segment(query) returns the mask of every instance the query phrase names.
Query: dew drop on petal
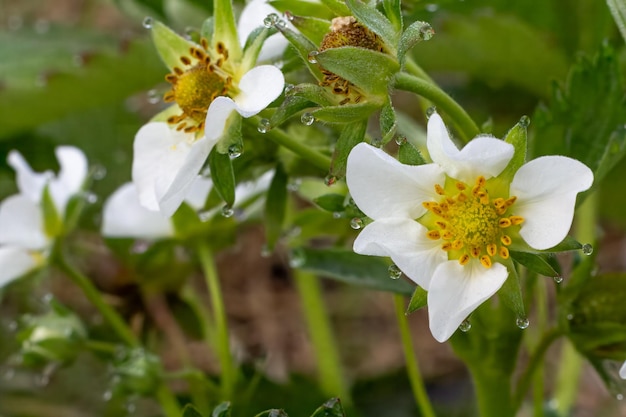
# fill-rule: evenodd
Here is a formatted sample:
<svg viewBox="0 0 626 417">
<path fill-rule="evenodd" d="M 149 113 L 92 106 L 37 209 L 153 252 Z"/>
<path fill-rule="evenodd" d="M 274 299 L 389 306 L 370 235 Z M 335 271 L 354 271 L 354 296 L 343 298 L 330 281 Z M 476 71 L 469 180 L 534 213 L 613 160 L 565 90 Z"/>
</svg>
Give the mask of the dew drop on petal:
<svg viewBox="0 0 626 417">
<path fill-rule="evenodd" d="M 330 174 L 326 176 L 324 180 L 325 185 L 330 186 L 331 186 L 337 182 L 337 177 L 331 174 Z"/>
<path fill-rule="evenodd" d="M 581 249 L 583 253 L 584 254 L 588 256 L 592 254 L 593 252 L 593 247 L 591 244 L 587 243 L 583 245 Z"/>
<path fill-rule="evenodd" d="M 557 284 L 558 284 L 562 283 L 564 278 L 561 276 L 557 276 L 553 277 L 554 282 Z"/>
<path fill-rule="evenodd" d="M 275 25 L 277 28 L 284 29 L 286 26 L 286 22 L 284 20 L 280 19 L 278 19 Z"/>
<path fill-rule="evenodd" d="M 228 154 L 231 159 L 234 159 L 240 157 L 243 152 L 243 147 L 239 144 L 233 144 L 228 147 Z"/>
<path fill-rule="evenodd" d="M 527 127 L 530 125 L 530 118 L 527 116 L 525 115 L 520 118 L 519 123 L 521 126 L 526 128 Z"/>
<path fill-rule="evenodd" d="M 468 332 L 471 328 L 472 327 L 471 324 L 468 319 L 464 319 L 459 326 L 459 330 L 460 330 L 463 332 Z"/>
<path fill-rule="evenodd" d="M 351 219 L 350 224 L 351 228 L 357 230 L 361 229 L 363 226 L 363 220 L 360 218 L 356 217 Z"/>
<path fill-rule="evenodd" d="M 402 271 L 394 264 L 391 265 L 388 268 L 389 279 L 390 278 L 394 280 L 395 280 L 399 279 L 402 275 Z"/>
<path fill-rule="evenodd" d="M 269 119 L 265 118 L 264 118 L 260 120 L 258 125 L 257 128 L 258 132 L 264 134 L 268 132 L 271 128 L 271 123 Z"/>
<path fill-rule="evenodd" d="M 293 268 L 297 268 L 301 267 L 305 264 L 306 260 L 306 258 L 304 252 L 301 248 L 295 248 L 297 249 L 293 249 L 290 253 L 289 260 L 289 266 Z"/>
<path fill-rule="evenodd" d="M 436 107 L 434 106 L 430 106 L 432 107 L 427 108 L 426 113 L 426 117 L 429 118 L 436 112 Z"/>
<path fill-rule="evenodd" d="M 317 55 L 319 55 L 319 51 L 310 51 L 308 54 L 308 58 L 307 58 L 309 63 L 313 64 L 317 63 Z"/>
<path fill-rule="evenodd" d="M 222 215 L 227 218 L 229 218 L 233 216 L 234 214 L 234 210 L 230 205 L 226 204 L 227 205 L 224 205 L 221 211 Z"/>
<path fill-rule="evenodd" d="M 304 125 L 309 126 L 310 126 L 315 122 L 315 118 L 311 113 L 307 112 L 306 112 L 301 115 L 301 121 Z"/>
<path fill-rule="evenodd" d="M 149 16 L 147 17 L 145 17 L 142 23 L 142 26 L 147 29 L 151 29 L 153 25 L 153 18 Z"/>
<path fill-rule="evenodd" d="M 516 320 L 516 324 L 521 330 L 528 328 L 530 323 L 527 317 L 518 317 Z"/>
</svg>

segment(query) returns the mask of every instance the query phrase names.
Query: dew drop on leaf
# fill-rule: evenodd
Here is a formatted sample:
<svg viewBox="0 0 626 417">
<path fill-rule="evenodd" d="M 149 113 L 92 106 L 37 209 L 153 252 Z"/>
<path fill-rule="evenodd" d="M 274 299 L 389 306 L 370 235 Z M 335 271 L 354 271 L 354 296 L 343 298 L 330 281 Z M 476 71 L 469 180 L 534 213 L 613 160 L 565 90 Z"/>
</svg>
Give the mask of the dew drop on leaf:
<svg viewBox="0 0 626 417">
<path fill-rule="evenodd" d="M 268 132 L 271 128 L 271 124 L 269 119 L 265 118 L 264 118 L 260 120 L 258 125 L 257 128 L 258 132 L 264 134 Z"/>
<path fill-rule="evenodd" d="M 238 158 L 243 152 L 243 147 L 239 144 L 233 144 L 229 146 L 228 150 L 228 154 L 230 158 L 235 159 L 233 158 Z"/>
<path fill-rule="evenodd" d="M 311 113 L 307 112 L 306 112 L 301 115 L 301 121 L 304 125 L 309 126 L 313 124 L 315 120 L 315 118 Z"/>
<path fill-rule="evenodd" d="M 221 211 L 222 215 L 227 218 L 229 218 L 233 216 L 234 214 L 234 210 L 230 205 L 226 204 L 227 205 L 224 205 Z"/>
<path fill-rule="evenodd" d="M 352 219 L 351 218 L 350 224 L 351 228 L 355 230 L 358 230 L 362 228 L 363 226 L 363 220 L 360 218 L 356 217 Z"/>
<path fill-rule="evenodd" d="M 524 329 L 528 328 L 530 323 L 529 322 L 528 318 L 524 317 L 518 317 L 516 320 L 516 324 L 520 329 Z"/>
<path fill-rule="evenodd" d="M 583 254 L 587 255 L 588 256 L 592 254 L 593 252 L 593 247 L 591 244 L 587 243 L 583 245 L 581 249 L 582 249 Z"/>
<path fill-rule="evenodd" d="M 526 128 L 527 127 L 530 125 L 530 118 L 527 116 L 525 115 L 520 118 L 519 123 L 521 126 Z"/>
<path fill-rule="evenodd" d="M 319 51 L 310 51 L 307 58 L 309 63 L 313 64 L 317 63 L 317 55 L 319 55 Z"/>
<path fill-rule="evenodd" d="M 147 29 L 151 29 L 153 25 L 153 18 L 148 16 L 149 17 L 145 17 L 142 23 L 143 27 Z"/>
<path fill-rule="evenodd" d="M 402 275 L 402 271 L 394 264 L 393 264 L 389 266 L 388 271 L 389 277 L 394 280 L 395 280 L 399 279 Z"/>
<path fill-rule="evenodd" d="M 553 277 L 554 282 L 558 284 L 562 283 L 563 281 L 563 277 L 561 276 L 557 276 Z"/>
<path fill-rule="evenodd" d="M 426 113 L 426 117 L 429 118 L 436 112 L 436 107 L 434 106 L 430 106 L 432 107 L 427 108 Z"/>
<path fill-rule="evenodd" d="M 471 328 L 472 327 L 471 324 L 468 319 L 464 319 L 459 326 L 459 330 L 460 330 L 463 332 L 468 332 Z"/>
</svg>

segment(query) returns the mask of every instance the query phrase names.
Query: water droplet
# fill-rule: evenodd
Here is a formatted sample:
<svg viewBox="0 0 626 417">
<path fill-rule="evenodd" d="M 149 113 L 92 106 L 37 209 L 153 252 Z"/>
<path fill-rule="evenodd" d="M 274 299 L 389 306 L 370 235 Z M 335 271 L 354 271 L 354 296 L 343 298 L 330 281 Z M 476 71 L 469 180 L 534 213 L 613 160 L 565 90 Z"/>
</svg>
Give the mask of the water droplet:
<svg viewBox="0 0 626 417">
<path fill-rule="evenodd" d="M 286 26 L 286 22 L 284 20 L 280 19 L 276 22 L 275 26 L 280 29 L 284 29 Z"/>
<path fill-rule="evenodd" d="M 342 213 L 340 212 L 333 212 L 332 216 L 334 220 L 335 219 L 339 219 L 343 217 Z"/>
<path fill-rule="evenodd" d="M 197 213 L 198 217 L 198 219 L 202 222 L 206 222 L 210 220 L 214 212 L 213 210 L 202 210 Z"/>
<path fill-rule="evenodd" d="M 302 183 L 302 180 L 299 178 L 291 178 L 288 183 L 287 188 L 289 191 L 293 192 L 297 192 L 299 189 Z"/>
<path fill-rule="evenodd" d="M 616 393 L 616 398 L 618 401 L 622 401 L 624 399 L 624 395 L 620 393 L 618 393 L 617 395 Z"/>
<path fill-rule="evenodd" d="M 105 178 L 107 174 L 107 170 L 105 166 L 100 164 L 94 164 L 92 168 L 92 178 L 97 181 L 99 181 Z"/>
<path fill-rule="evenodd" d="M 319 51 L 310 51 L 308 54 L 308 62 L 313 64 L 317 63 L 317 56 L 319 55 Z"/>
<path fill-rule="evenodd" d="M 125 404 L 125 408 L 127 412 L 127 413 L 132 414 L 136 412 L 137 407 L 134 401 L 129 401 Z"/>
<path fill-rule="evenodd" d="M 298 268 L 303 266 L 306 262 L 306 258 L 303 249 L 299 248 L 294 248 L 290 253 L 289 259 L 289 263 L 290 267 L 294 268 Z"/>
<path fill-rule="evenodd" d="M 583 253 L 584 254 L 588 256 L 592 254 L 593 252 L 593 247 L 591 244 L 587 243 L 583 245 L 581 249 Z"/>
<path fill-rule="evenodd" d="M 136 254 L 141 254 L 146 252 L 150 246 L 148 242 L 146 241 L 136 240 L 130 249 L 131 253 Z"/>
<path fill-rule="evenodd" d="M 268 258 L 271 256 L 272 252 L 268 246 L 267 244 L 264 244 L 261 249 L 260 255 L 264 258 Z"/>
<path fill-rule="evenodd" d="M 50 22 L 44 19 L 39 19 L 35 22 L 34 27 L 34 31 L 38 34 L 44 34 L 48 32 L 50 27 Z"/>
<path fill-rule="evenodd" d="M 530 118 L 527 116 L 525 115 L 520 118 L 519 123 L 521 126 L 525 128 L 529 126 L 530 124 Z"/>
<path fill-rule="evenodd" d="M 233 159 L 237 158 L 242 155 L 243 150 L 243 146 L 240 144 L 233 144 L 229 146 L 228 150 L 228 154 L 231 159 Z"/>
<path fill-rule="evenodd" d="M 425 4 L 425 9 L 429 12 L 436 12 L 439 8 L 440 7 L 436 4 L 427 4 L 426 6 Z"/>
<path fill-rule="evenodd" d="M 569 314 L 568 313 L 566 317 L 567 319 L 568 320 L 572 320 L 574 317 L 574 315 L 570 313 Z"/>
<path fill-rule="evenodd" d="M 426 114 L 427 119 L 431 117 L 435 112 L 436 114 L 436 107 L 434 106 L 432 106 L 428 108 L 427 107 Z"/>
<path fill-rule="evenodd" d="M 556 276 L 554 277 L 553 278 L 554 282 L 558 284 L 562 283 L 564 278 L 561 276 Z"/>
<path fill-rule="evenodd" d="M 89 204 L 93 204 L 97 203 L 98 199 L 98 196 L 94 193 L 89 191 L 85 191 L 81 193 L 81 197 Z"/>
<path fill-rule="evenodd" d="M 269 119 L 265 118 L 264 118 L 260 120 L 257 128 L 258 132 L 264 134 L 268 132 L 271 128 L 271 123 Z"/>
<path fill-rule="evenodd" d="M 424 21 L 419 30 L 423 40 L 429 40 L 434 36 L 435 32 L 434 30 L 429 23 L 425 22 Z"/>
<path fill-rule="evenodd" d="M 147 99 L 148 103 L 152 104 L 156 104 L 160 102 L 161 98 L 160 93 L 159 95 L 158 90 L 154 89 L 152 89 L 147 92 Z"/>
<path fill-rule="evenodd" d="M 147 29 L 151 29 L 153 25 L 153 18 L 149 16 L 147 17 L 145 17 L 142 23 L 142 26 Z"/>
<path fill-rule="evenodd" d="M 325 177 L 324 181 L 325 185 L 330 186 L 331 186 L 337 182 L 337 177 L 331 174 L 329 174 Z"/>
<path fill-rule="evenodd" d="M 382 148 L 383 144 L 382 138 L 373 138 L 371 141 L 371 145 L 377 148 Z"/>
<path fill-rule="evenodd" d="M 287 83 L 286 85 L 285 83 L 284 93 L 285 95 L 289 95 L 293 93 L 295 89 L 295 85 L 293 84 Z"/>
<path fill-rule="evenodd" d="M 10 321 L 7 326 L 9 331 L 12 332 L 13 332 L 17 331 L 18 327 L 18 322 L 14 320 L 12 321 Z"/>
<path fill-rule="evenodd" d="M 273 13 L 268 15 L 264 18 L 263 23 L 266 28 L 270 28 L 274 26 L 278 21 L 280 17 L 275 13 Z"/>
<path fill-rule="evenodd" d="M 295 17 L 291 12 L 287 11 L 285 11 L 284 14 L 285 18 L 289 21 L 293 21 Z"/>
<path fill-rule="evenodd" d="M 229 218 L 233 216 L 234 214 L 234 210 L 230 205 L 226 204 L 227 205 L 224 205 L 221 211 L 223 216 L 227 218 Z"/>
<path fill-rule="evenodd" d="M 389 278 L 395 280 L 399 279 L 402 275 L 402 271 L 399 269 L 397 265 L 393 264 L 389 266 L 388 269 Z"/>
<path fill-rule="evenodd" d="M 308 126 L 312 125 L 315 121 L 315 118 L 311 113 L 307 112 L 306 112 L 301 115 L 301 121 L 304 125 Z"/>
<path fill-rule="evenodd" d="M 460 330 L 463 332 L 468 332 L 471 328 L 472 327 L 471 324 L 468 319 L 464 319 L 459 326 L 459 330 Z"/>
<path fill-rule="evenodd" d="M 358 230 L 362 228 L 363 226 L 363 220 L 360 218 L 356 217 L 352 219 L 351 218 L 350 225 L 352 228 L 353 229 Z"/>
<path fill-rule="evenodd" d="M 524 317 L 518 317 L 516 320 L 516 324 L 520 329 L 524 329 L 528 328 L 530 323 L 529 322 L 528 318 Z"/>
<path fill-rule="evenodd" d="M 113 394 L 112 390 L 107 390 L 103 393 L 102 398 L 102 400 L 105 402 L 107 402 L 111 400 L 113 396 Z"/>
<path fill-rule="evenodd" d="M 402 136 L 397 136 L 399 137 L 396 137 L 395 141 L 398 146 L 400 146 L 404 145 L 407 141 L 406 137 Z"/>
</svg>

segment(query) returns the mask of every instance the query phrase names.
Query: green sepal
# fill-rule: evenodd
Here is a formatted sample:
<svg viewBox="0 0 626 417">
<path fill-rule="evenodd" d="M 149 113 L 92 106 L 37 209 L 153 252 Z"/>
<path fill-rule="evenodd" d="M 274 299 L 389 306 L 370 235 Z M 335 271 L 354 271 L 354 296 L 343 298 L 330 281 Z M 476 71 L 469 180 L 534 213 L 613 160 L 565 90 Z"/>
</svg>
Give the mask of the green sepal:
<svg viewBox="0 0 626 417">
<path fill-rule="evenodd" d="M 387 17 L 390 21 L 397 32 L 402 31 L 403 25 L 403 20 L 401 2 L 400 0 L 383 0 L 383 6 L 385 13 Z"/>
<path fill-rule="evenodd" d="M 313 17 L 329 20 L 333 18 L 335 14 L 332 13 L 330 9 L 323 4 L 325 2 L 312 2 L 305 0 L 300 1 L 288 0 L 269 0 L 268 3 L 277 10 L 284 13 L 288 12 L 302 16 Z M 337 14 L 341 16 L 346 14 Z M 347 10 L 344 5 L 341 5 Z"/>
<path fill-rule="evenodd" d="M 43 225 L 46 236 L 53 238 L 62 234 L 64 229 L 64 223 L 57 209 L 47 184 L 42 191 L 41 206 L 43 218 Z"/>
<path fill-rule="evenodd" d="M 410 141 L 404 140 L 399 147 L 398 156 L 398 160 L 402 163 L 408 165 L 422 165 L 426 163 L 426 162 L 421 153 Z"/>
<path fill-rule="evenodd" d="M 527 118 L 525 115 L 521 121 L 508 131 L 504 139 L 505 142 L 514 146 L 514 153 L 512 158 L 506 167 L 498 177 L 505 180 L 510 183 L 518 169 L 526 162 L 527 148 L 527 123 Z"/>
<path fill-rule="evenodd" d="M 397 129 L 397 124 L 396 115 L 394 109 L 390 100 L 388 100 L 382 108 L 381 111 L 379 120 L 382 136 L 382 143 L 385 144 L 389 142 L 396 135 Z"/>
<path fill-rule="evenodd" d="M 236 147 L 240 153 L 243 149 L 242 122 L 242 117 L 237 111 L 232 111 L 225 124 L 225 129 L 222 135 L 219 139 L 215 147 L 219 153 L 226 154 L 230 153 L 232 148 Z"/>
<path fill-rule="evenodd" d="M 332 398 L 327 401 L 321 406 L 315 410 L 311 417 L 345 417 L 345 413 L 339 398 Z"/>
<path fill-rule="evenodd" d="M 335 213 L 339 213 L 345 211 L 344 203 L 346 198 L 344 195 L 331 193 L 332 194 L 325 194 L 312 200 L 313 202 L 322 209 L 329 212 Z"/>
<path fill-rule="evenodd" d="M 338 106 L 325 107 L 311 111 L 315 118 L 319 120 L 331 123 L 350 123 L 360 121 L 369 117 L 373 113 L 381 107 L 375 103 L 367 102 L 365 103 L 353 104 L 349 104 Z"/>
<path fill-rule="evenodd" d="M 526 267 L 530 270 L 546 277 L 557 277 L 561 275 L 559 273 L 547 259 L 551 256 L 548 254 L 540 254 L 525 252 L 510 251 L 510 256 L 513 260 Z"/>
<path fill-rule="evenodd" d="M 345 5 L 343 1 L 335 0 L 320 0 L 320 2 L 333 12 L 336 16 L 347 16 L 351 14 L 350 9 Z"/>
<path fill-rule="evenodd" d="M 266 199 L 264 217 L 266 239 L 269 250 L 273 250 L 276 243 L 281 234 L 286 212 L 288 194 L 287 189 L 288 177 L 282 164 L 279 162 L 276 166 L 274 175 L 269 187 Z"/>
<path fill-rule="evenodd" d="M 171 218 L 175 233 L 176 236 L 182 240 L 198 233 L 198 229 L 202 227 L 202 223 L 199 218 L 195 210 L 184 201 Z"/>
<path fill-rule="evenodd" d="M 412 295 L 405 314 L 410 314 L 426 306 L 427 304 L 427 291 L 418 285 L 415 289 Z"/>
<path fill-rule="evenodd" d="M 363 48 L 351 46 L 342 46 L 344 47 L 331 48 L 319 53 L 316 57 L 317 62 L 325 69 L 353 83 L 366 93 L 380 96 L 387 97 L 389 86 L 389 81 L 399 69 L 398 62 L 390 55 L 380 52 Z"/>
<path fill-rule="evenodd" d="M 189 55 L 189 48 L 198 46 L 171 30 L 168 26 L 156 20 L 153 24 L 151 31 L 153 42 L 160 57 L 170 71 L 173 71 L 174 67 L 180 67 L 182 64 L 180 60 L 181 56 L 185 56 Z"/>
<path fill-rule="evenodd" d="M 301 34 L 292 30 L 285 26 L 276 25 L 275 27 L 277 28 L 295 49 L 313 76 L 319 81 L 323 79 L 323 76 L 317 64 L 309 62 L 309 52 L 317 51 L 318 47 L 307 38 Z"/>
<path fill-rule="evenodd" d="M 399 62 L 403 65 L 407 52 L 417 44 L 417 43 L 428 40 L 435 34 L 431 26 L 428 22 L 416 21 L 407 28 L 402 34 L 399 41 L 397 56 Z"/>
<path fill-rule="evenodd" d="M 328 20 L 310 16 L 291 15 L 290 23 L 292 23 L 298 30 L 298 31 L 304 35 L 314 43 L 319 45 L 331 26 L 331 22 Z"/>
<path fill-rule="evenodd" d="M 550 253 L 557 253 L 564 252 L 581 250 L 584 246 L 574 238 L 568 234 L 564 240 L 555 246 L 551 248 L 544 250 L 538 250 L 531 247 L 520 239 L 515 239 L 513 243 L 509 249 L 518 252 L 524 252 L 537 254 Z"/>
<path fill-rule="evenodd" d="M 232 4 L 232 0 L 213 0 L 213 11 L 214 25 L 213 38 L 215 42 L 222 41 L 228 49 L 229 59 L 236 62 L 240 60 L 242 54 L 241 47 L 239 42 L 235 19 Z"/>
<path fill-rule="evenodd" d="M 345 125 L 336 143 L 332 158 L 330 170 L 330 174 L 334 176 L 338 179 L 342 179 L 345 175 L 346 171 L 348 155 L 354 146 L 363 141 L 366 133 L 368 123 L 367 119 L 363 119 L 363 120 Z"/>
<path fill-rule="evenodd" d="M 246 41 L 244 49 L 242 61 L 240 65 L 240 71 L 245 72 L 254 67 L 257 61 L 260 52 L 266 39 L 273 34 L 276 33 L 274 29 L 263 27 L 259 27 L 251 32 Z"/>
<path fill-rule="evenodd" d="M 606 2 L 614 20 L 621 34 L 626 42 L 626 1 L 622 0 L 607 0 Z"/>
<path fill-rule="evenodd" d="M 360 0 L 346 0 L 346 4 L 350 9 L 357 20 L 363 24 L 373 32 L 380 36 L 390 51 L 395 54 L 395 51 L 398 40 L 398 35 L 399 31 L 395 29 L 391 21 L 375 8 L 368 5 Z"/>
<path fill-rule="evenodd" d="M 293 90 L 289 93 L 287 97 L 292 95 L 296 96 L 303 97 L 321 106 L 331 106 L 335 104 L 336 98 L 328 89 L 315 84 L 306 83 L 302 83 L 294 86 Z"/>
<path fill-rule="evenodd" d="M 215 23 L 214 19 L 212 16 L 204 20 L 200 32 L 200 37 L 205 39 L 210 43 L 208 44 L 212 44 L 212 39 L 214 31 L 214 27 Z"/>
<path fill-rule="evenodd" d="M 214 188 L 229 207 L 233 207 L 235 200 L 235 180 L 234 171 L 231 160 L 228 154 L 219 153 L 215 147 L 209 155 L 209 165 Z"/>
<path fill-rule="evenodd" d="M 189 403 L 188 402 L 183 409 L 182 413 L 182 417 L 204 417 L 200 412 L 193 404 Z"/>
<path fill-rule="evenodd" d="M 215 407 L 213 411 L 212 412 L 211 417 L 230 417 L 231 413 L 231 406 L 230 402 L 223 402 L 216 407 Z"/>
<path fill-rule="evenodd" d="M 255 417 L 289 417 L 287 413 L 284 410 L 280 409 L 271 409 L 262 412 L 254 416 Z"/>
<path fill-rule="evenodd" d="M 279 108 L 274 113 L 270 119 L 270 124 L 269 128 L 279 126 L 294 115 L 305 109 L 317 106 L 317 103 L 311 101 L 306 97 L 294 95 L 290 95 L 285 97 Z"/>
<path fill-rule="evenodd" d="M 513 311 L 518 318 L 526 317 L 524 302 L 520 279 L 515 266 L 511 259 L 508 259 L 501 263 L 508 269 L 509 274 L 502 287 L 498 290 L 498 294 L 504 304 L 512 311 Z"/>
<path fill-rule="evenodd" d="M 389 264 L 381 258 L 362 255 L 357 254 L 350 250 L 336 248 L 328 249 L 320 249 L 300 248 L 303 262 L 299 268 L 305 270 L 346 283 L 361 287 L 401 294 L 409 296 L 414 293 L 414 286 L 405 280 L 397 279 L 391 279 L 388 272 Z"/>
</svg>

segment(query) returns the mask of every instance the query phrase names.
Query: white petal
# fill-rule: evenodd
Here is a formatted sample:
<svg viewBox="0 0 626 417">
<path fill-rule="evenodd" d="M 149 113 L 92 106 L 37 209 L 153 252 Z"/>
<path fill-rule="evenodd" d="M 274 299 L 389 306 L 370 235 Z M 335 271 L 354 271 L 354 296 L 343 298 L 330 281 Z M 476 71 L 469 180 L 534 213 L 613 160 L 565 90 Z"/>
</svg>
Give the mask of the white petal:
<svg viewBox="0 0 626 417">
<path fill-rule="evenodd" d="M 547 156 L 535 159 L 522 166 L 516 173 L 510 186 L 510 195 L 517 196 L 517 200 L 513 208 L 513 213 L 522 216 L 526 220 L 521 224 L 520 234 L 531 247 L 541 250 L 550 248 L 561 242 L 566 236 L 570 228 L 573 218 L 577 194 L 590 188 L 593 182 L 593 173 L 587 166 L 576 160 L 561 156 Z"/>
<path fill-rule="evenodd" d="M 3 265 L 0 269 L 0 289 L 13 280 L 22 276 L 37 266 L 37 262 L 35 260 L 26 250 L 15 247 L 0 247 L 0 265 Z"/>
<path fill-rule="evenodd" d="M 427 129 L 427 147 L 432 160 L 441 166 L 449 176 L 472 184 L 480 174 L 486 178 L 494 177 L 501 173 L 508 164 L 514 154 L 514 146 L 496 138 L 481 136 L 474 138 L 460 151 L 450 138 L 447 128 L 438 114 L 434 113 L 429 119 Z"/>
<path fill-rule="evenodd" d="M 231 98 L 223 96 L 219 96 L 212 101 L 207 111 L 207 115 L 205 121 L 205 137 L 210 141 L 217 142 L 217 140 L 221 138 L 224 132 L 228 118 L 236 108 L 236 104 Z"/>
<path fill-rule="evenodd" d="M 56 206 L 60 213 L 64 213 L 66 204 L 71 197 L 79 192 L 87 176 L 88 170 L 88 165 L 87 160 L 84 154 L 80 149 L 70 146 L 62 146 L 56 148 L 55 153 L 60 165 L 60 170 L 58 176 L 50 182 L 49 189 Z"/>
<path fill-rule="evenodd" d="M 244 182 L 237 184 L 235 191 L 235 199 L 238 204 L 243 203 L 250 199 L 267 190 L 275 173 L 274 170 L 269 170 L 262 175 L 258 178 L 254 180 Z"/>
<path fill-rule="evenodd" d="M 385 218 L 374 222 L 366 226 L 360 233 L 354 243 L 353 249 L 357 253 L 366 255 L 389 256 L 400 269 L 412 280 L 425 289 L 429 288 L 433 274 L 438 265 L 447 261 L 447 254 L 440 247 L 441 242 L 431 240 L 426 237 L 427 229 L 415 221 L 407 219 L 391 218 Z"/>
<path fill-rule="evenodd" d="M 170 219 L 164 216 L 159 211 L 150 211 L 140 204 L 136 186 L 132 183 L 126 183 L 116 190 L 106 201 L 103 208 L 103 213 L 102 234 L 107 237 L 127 237 L 132 238 L 155 239 L 172 236 L 174 232 Z"/>
<path fill-rule="evenodd" d="M 626 379 L 626 362 L 624 362 L 619 371 L 619 375 L 622 379 Z"/>
<path fill-rule="evenodd" d="M 54 176 L 50 170 L 43 173 L 35 173 L 30 166 L 18 151 L 13 150 L 9 154 L 7 159 L 8 163 L 16 172 L 16 180 L 18 188 L 21 194 L 28 196 L 33 202 L 38 202 L 41 200 L 43 189 L 47 182 L 51 180 Z"/>
<path fill-rule="evenodd" d="M 204 163 L 214 143 L 204 137 L 195 141 L 193 134 L 186 134 L 170 129 L 166 123 L 149 123 L 141 128 L 135 137 L 132 176 L 138 191 L 141 204 L 153 211 L 160 211 L 167 216 L 171 216 L 183 201 L 191 185 Z"/>
<path fill-rule="evenodd" d="M 206 201 L 208 195 L 213 185 L 213 181 L 209 178 L 205 178 L 201 176 L 197 176 L 195 180 L 192 183 L 186 196 L 184 200 L 189 206 L 196 210 L 201 209 L 204 205 Z"/>
<path fill-rule="evenodd" d="M 468 264 L 462 267 L 456 259 L 441 264 L 435 271 L 428 292 L 429 325 L 434 338 L 440 342 L 446 341 L 456 330 L 465 318 L 482 303 L 498 291 L 507 278 L 508 274 L 506 267 L 496 262 L 488 269 L 484 268 L 477 260 L 473 260 Z"/>
<path fill-rule="evenodd" d="M 239 36 L 241 46 L 244 47 L 248 37 L 256 28 L 263 26 L 265 18 L 270 14 L 274 13 L 278 14 L 279 12 L 267 3 L 267 0 L 252 0 L 243 9 L 239 19 L 237 32 Z M 257 60 L 260 62 L 273 60 L 281 56 L 289 44 L 285 37 L 278 33 L 266 39 Z M 287 24 L 291 27 L 291 24 Z"/>
<path fill-rule="evenodd" d="M 237 106 L 237 111 L 244 117 L 250 117 L 257 114 L 275 100 L 280 95 L 284 88 L 284 77 L 281 71 L 277 67 L 270 65 L 260 65 L 245 73 L 239 82 L 240 93 L 234 99 Z"/>
<path fill-rule="evenodd" d="M 47 246 L 48 240 L 44 234 L 42 213 L 40 207 L 26 196 L 21 194 L 17 194 L 9 197 L 2 201 L 0 205 L 0 244 L 6 244 L 26 249 L 41 249 Z"/>
<path fill-rule="evenodd" d="M 426 201 L 431 201 L 438 198 L 434 190 L 434 184 L 444 185 L 445 175 L 439 166 L 435 164 L 416 166 L 403 165 L 380 149 L 361 143 L 354 147 L 348 156 L 346 181 L 352 197 L 361 211 L 371 218 L 376 219 L 388 217 L 399 217 L 417 219 L 427 211 L 421 204 Z"/>
</svg>

